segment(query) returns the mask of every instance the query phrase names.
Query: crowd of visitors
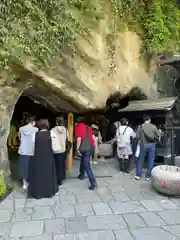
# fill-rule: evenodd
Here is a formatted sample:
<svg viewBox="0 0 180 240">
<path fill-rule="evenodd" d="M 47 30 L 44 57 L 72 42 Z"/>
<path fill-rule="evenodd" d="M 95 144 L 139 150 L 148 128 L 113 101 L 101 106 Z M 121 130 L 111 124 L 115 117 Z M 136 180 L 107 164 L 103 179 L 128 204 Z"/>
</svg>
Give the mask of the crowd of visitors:
<svg viewBox="0 0 180 240">
<path fill-rule="evenodd" d="M 56 126 L 51 129 L 47 119 L 41 119 L 40 121 L 36 122 L 34 117 L 27 117 L 23 126 L 19 128 L 19 137 L 20 141 L 19 154 L 19 176 L 23 183 L 23 189 L 28 191 L 28 196 L 38 199 L 54 196 L 58 191 L 58 187 L 61 186 L 66 178 L 66 163 L 67 153 L 71 150 L 72 144 L 69 140 L 69 134 L 64 121 L 64 117 L 56 117 Z M 145 116 L 143 124 L 139 125 L 136 132 L 130 127 L 127 119 L 122 118 L 116 127 L 116 135 L 114 139 L 116 143 L 116 154 L 119 164 L 120 172 L 129 173 L 130 159 L 133 154 L 132 145 L 132 141 L 136 140 L 136 151 L 135 155 L 137 160 L 137 166 L 135 179 L 139 180 L 142 174 L 143 161 L 147 152 L 148 155 L 148 163 L 146 179 L 149 180 L 151 176 L 151 172 L 154 165 L 155 153 L 155 145 L 160 136 L 160 133 L 155 125 L 151 124 L 150 116 Z M 75 155 L 80 159 L 80 163 L 78 179 L 83 180 L 86 174 L 89 180 L 89 189 L 93 190 L 97 187 L 97 183 L 94 174 L 92 170 L 91 161 L 95 164 L 97 163 L 98 153 L 99 152 L 98 145 L 102 143 L 102 137 L 98 126 L 92 123 L 91 127 L 86 124 L 83 117 L 79 117 L 76 121 L 74 132 L 75 132 Z"/>
</svg>

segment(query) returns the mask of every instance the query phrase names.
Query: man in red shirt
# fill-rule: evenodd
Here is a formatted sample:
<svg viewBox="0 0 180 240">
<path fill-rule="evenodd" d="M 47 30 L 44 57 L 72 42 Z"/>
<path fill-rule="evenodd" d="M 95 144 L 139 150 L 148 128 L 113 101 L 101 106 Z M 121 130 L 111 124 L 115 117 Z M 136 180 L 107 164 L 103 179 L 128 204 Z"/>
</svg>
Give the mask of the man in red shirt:
<svg viewBox="0 0 180 240">
<path fill-rule="evenodd" d="M 75 127 L 76 148 L 76 152 L 79 157 L 80 155 L 81 160 L 80 165 L 80 170 L 79 168 L 80 173 L 78 177 L 81 180 L 83 180 L 86 172 L 87 175 L 89 179 L 90 185 L 89 189 L 92 190 L 94 190 L 97 184 L 93 173 L 92 170 L 90 161 L 92 156 L 93 150 L 95 146 L 94 144 L 93 135 L 92 129 L 87 125 L 84 123 L 84 119 L 81 117 L 77 119 L 77 124 Z"/>
</svg>

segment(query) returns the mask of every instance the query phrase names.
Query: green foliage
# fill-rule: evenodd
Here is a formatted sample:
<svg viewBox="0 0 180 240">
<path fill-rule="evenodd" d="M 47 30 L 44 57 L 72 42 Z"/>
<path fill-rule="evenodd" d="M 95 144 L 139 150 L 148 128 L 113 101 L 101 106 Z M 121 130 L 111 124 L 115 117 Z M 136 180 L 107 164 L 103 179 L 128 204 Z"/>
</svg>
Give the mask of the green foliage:
<svg viewBox="0 0 180 240">
<path fill-rule="evenodd" d="M 8 67 L 8 62 L 10 58 L 22 61 L 27 58 L 31 59 L 42 66 L 49 65 L 56 56 L 62 56 L 65 52 L 72 55 L 76 53 L 76 49 L 75 45 L 76 39 L 79 34 L 87 37 L 90 31 L 98 26 L 100 19 L 104 18 L 107 13 L 111 27 L 112 33 L 118 32 L 125 26 L 132 28 L 140 34 L 143 41 L 143 53 L 153 54 L 168 50 L 179 50 L 180 42 L 180 11 L 175 4 L 174 0 L 83 0 L 1 0 L 0 5 L 0 70 Z"/>
<path fill-rule="evenodd" d="M 5 195 L 7 191 L 7 186 L 5 182 L 3 174 L 0 174 L 0 197 L 6 196 Z"/>
<path fill-rule="evenodd" d="M 172 0 L 125 0 L 121 1 L 115 0 L 111 0 L 111 5 L 116 19 L 121 19 L 125 24 L 125 25 L 130 27 L 137 31 L 140 35 L 142 40 L 142 47 L 143 53 L 151 55 L 156 53 L 160 53 L 166 51 L 180 51 L 180 10 L 176 4 L 176 2 Z"/>
<path fill-rule="evenodd" d="M 1 0 L 0 7 L 1 11 L 0 20 L 0 67 L 6 67 L 8 62 L 9 58 L 16 58 L 22 61 L 25 57 L 30 58 L 44 64 L 49 64 L 53 58 L 58 55 L 61 55 L 65 52 L 74 53 L 75 49 L 73 44 L 76 38 L 77 34 L 87 34 L 89 27 L 95 26 L 100 15 L 100 11 L 94 5 L 91 1 L 71 0 L 15 0 L 17 1 L 9 0 Z"/>
</svg>

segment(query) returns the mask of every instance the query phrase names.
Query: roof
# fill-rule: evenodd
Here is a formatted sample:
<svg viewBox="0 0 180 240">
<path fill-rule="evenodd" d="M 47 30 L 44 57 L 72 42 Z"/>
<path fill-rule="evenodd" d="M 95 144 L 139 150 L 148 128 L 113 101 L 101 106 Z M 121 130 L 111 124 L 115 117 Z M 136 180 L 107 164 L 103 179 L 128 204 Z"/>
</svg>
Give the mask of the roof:
<svg viewBox="0 0 180 240">
<path fill-rule="evenodd" d="M 175 68 L 179 71 L 180 71 L 180 55 L 177 55 L 168 59 L 162 60 L 160 62 L 161 65 L 169 65 Z"/>
<path fill-rule="evenodd" d="M 131 112 L 140 111 L 157 110 L 171 110 L 174 106 L 177 99 L 177 97 L 173 97 L 171 98 L 153 99 L 149 100 L 151 99 L 146 100 L 134 101 L 129 102 L 129 105 L 126 107 L 122 109 L 119 109 L 118 112 Z"/>
</svg>

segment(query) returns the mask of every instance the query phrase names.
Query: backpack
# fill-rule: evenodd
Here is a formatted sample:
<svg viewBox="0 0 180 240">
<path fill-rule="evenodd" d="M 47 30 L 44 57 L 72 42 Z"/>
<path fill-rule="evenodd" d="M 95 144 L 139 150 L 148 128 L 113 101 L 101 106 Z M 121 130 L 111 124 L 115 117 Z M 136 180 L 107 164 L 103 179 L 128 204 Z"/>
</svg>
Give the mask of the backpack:
<svg viewBox="0 0 180 240">
<path fill-rule="evenodd" d="M 52 145 L 52 149 L 54 153 L 61 151 L 61 145 L 56 132 L 55 131 L 51 131 L 51 137 Z"/>
<path fill-rule="evenodd" d="M 144 130 L 142 124 L 141 126 L 141 130 L 143 133 L 146 139 L 149 143 L 153 143 L 155 140 L 155 138 L 154 133 L 150 134 L 146 133 Z"/>
<path fill-rule="evenodd" d="M 125 148 L 129 142 L 129 136 L 125 135 L 124 135 L 128 127 L 129 126 L 127 126 L 122 134 L 119 134 L 118 138 L 117 139 L 117 144 L 118 148 Z"/>
<path fill-rule="evenodd" d="M 92 147 L 90 143 L 90 138 L 88 132 L 88 126 L 86 126 L 86 133 L 85 137 L 81 140 L 81 144 L 79 149 L 81 153 L 86 152 L 90 150 L 91 150 Z"/>
</svg>

